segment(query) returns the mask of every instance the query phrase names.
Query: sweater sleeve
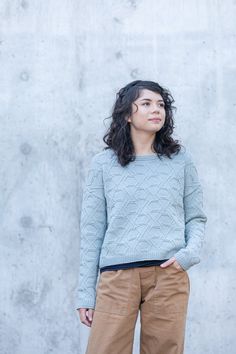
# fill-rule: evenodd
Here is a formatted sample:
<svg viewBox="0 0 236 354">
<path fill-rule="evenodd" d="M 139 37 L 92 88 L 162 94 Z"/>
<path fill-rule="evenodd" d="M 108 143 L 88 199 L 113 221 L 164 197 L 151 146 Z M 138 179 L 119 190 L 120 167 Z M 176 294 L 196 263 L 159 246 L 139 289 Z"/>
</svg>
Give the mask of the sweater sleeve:
<svg viewBox="0 0 236 354">
<path fill-rule="evenodd" d="M 192 155 L 188 152 L 186 155 L 185 165 L 185 169 L 184 192 L 183 200 L 185 220 L 185 233 L 186 247 L 179 250 L 174 256 L 183 269 L 186 270 L 195 264 L 198 264 L 200 261 L 201 251 L 203 246 L 205 235 L 205 227 L 207 220 L 206 214 L 204 213 L 203 206 L 203 192 L 202 187 L 199 181 L 198 174 L 197 170 L 192 158 Z"/>
<path fill-rule="evenodd" d="M 92 158 L 89 169 L 83 193 L 81 214 L 80 223 L 80 257 L 79 278 L 78 299 L 77 304 L 78 308 L 95 308 L 96 292 L 96 286 L 99 268 L 99 261 L 100 253 L 106 229 L 106 222 L 107 218 L 106 209 L 106 202 L 104 194 L 102 167 L 102 163 L 99 159 L 98 154 Z"/>
</svg>

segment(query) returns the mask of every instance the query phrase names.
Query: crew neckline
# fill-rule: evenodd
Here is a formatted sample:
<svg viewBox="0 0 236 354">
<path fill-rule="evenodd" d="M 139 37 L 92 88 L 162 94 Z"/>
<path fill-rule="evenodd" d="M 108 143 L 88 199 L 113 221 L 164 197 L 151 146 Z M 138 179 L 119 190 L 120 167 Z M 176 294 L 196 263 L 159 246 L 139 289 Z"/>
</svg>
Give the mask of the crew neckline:
<svg viewBox="0 0 236 354">
<path fill-rule="evenodd" d="M 143 155 L 135 155 L 135 158 L 139 160 L 142 159 L 152 159 L 157 158 L 157 154 L 147 154 Z"/>
</svg>

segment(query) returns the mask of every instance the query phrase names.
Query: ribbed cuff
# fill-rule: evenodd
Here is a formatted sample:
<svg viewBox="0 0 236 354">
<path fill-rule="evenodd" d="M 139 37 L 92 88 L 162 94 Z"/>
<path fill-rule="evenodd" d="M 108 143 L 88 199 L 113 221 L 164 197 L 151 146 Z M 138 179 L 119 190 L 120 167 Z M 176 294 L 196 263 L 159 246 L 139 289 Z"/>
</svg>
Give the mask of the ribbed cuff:
<svg viewBox="0 0 236 354">
<path fill-rule="evenodd" d="M 82 308 L 86 308 L 95 309 L 95 304 L 87 303 L 79 303 L 79 305 L 77 305 L 77 309 Z"/>
<path fill-rule="evenodd" d="M 199 263 L 200 262 L 200 258 L 197 256 L 193 256 L 190 251 L 186 248 L 183 248 L 179 250 L 174 256 L 177 261 L 184 270 L 187 270 L 192 266 Z"/>
<path fill-rule="evenodd" d="M 77 301 L 76 302 L 77 309 L 82 308 L 89 308 L 94 309 L 95 307 L 96 300 L 94 299 L 95 300 L 91 299 L 87 299 L 83 298 L 85 299 L 79 299 L 81 300 Z"/>
</svg>

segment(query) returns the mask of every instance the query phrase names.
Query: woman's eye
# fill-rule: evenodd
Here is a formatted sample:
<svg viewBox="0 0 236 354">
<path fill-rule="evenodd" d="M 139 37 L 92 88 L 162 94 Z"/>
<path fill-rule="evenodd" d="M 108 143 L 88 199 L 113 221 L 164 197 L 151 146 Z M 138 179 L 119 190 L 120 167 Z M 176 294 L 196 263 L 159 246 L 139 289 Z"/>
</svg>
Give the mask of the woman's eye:
<svg viewBox="0 0 236 354">
<path fill-rule="evenodd" d="M 163 108 L 165 107 L 165 104 L 164 103 L 160 103 L 159 106 Z M 151 103 L 147 102 L 142 105 L 151 105 L 149 104 Z"/>
</svg>

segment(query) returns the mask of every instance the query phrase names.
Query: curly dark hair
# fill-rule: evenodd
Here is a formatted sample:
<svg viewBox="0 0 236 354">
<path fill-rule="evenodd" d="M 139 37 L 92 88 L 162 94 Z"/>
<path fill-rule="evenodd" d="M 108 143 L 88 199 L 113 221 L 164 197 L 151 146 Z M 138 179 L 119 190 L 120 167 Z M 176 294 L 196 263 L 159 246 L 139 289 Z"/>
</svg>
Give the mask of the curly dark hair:
<svg viewBox="0 0 236 354">
<path fill-rule="evenodd" d="M 103 138 L 103 141 L 108 145 L 103 149 L 113 149 L 117 156 L 120 164 L 124 166 L 135 159 L 135 154 L 130 132 L 130 125 L 125 118 L 126 117 L 132 115 L 132 104 L 140 95 L 142 89 L 147 89 L 161 95 L 164 101 L 166 114 L 165 122 L 163 126 L 156 134 L 153 144 L 153 148 L 157 154 L 158 157 L 165 155 L 171 158 L 171 154 L 177 153 L 181 150 L 181 145 L 178 140 L 174 140 L 171 136 L 174 130 L 173 111 L 177 109 L 172 104 L 175 102 L 169 90 L 152 81 L 147 81 L 137 80 L 128 84 L 124 87 L 120 89 L 116 96 L 116 100 L 112 109 L 112 115 L 107 118 L 112 118 L 111 124 Z"/>
</svg>

